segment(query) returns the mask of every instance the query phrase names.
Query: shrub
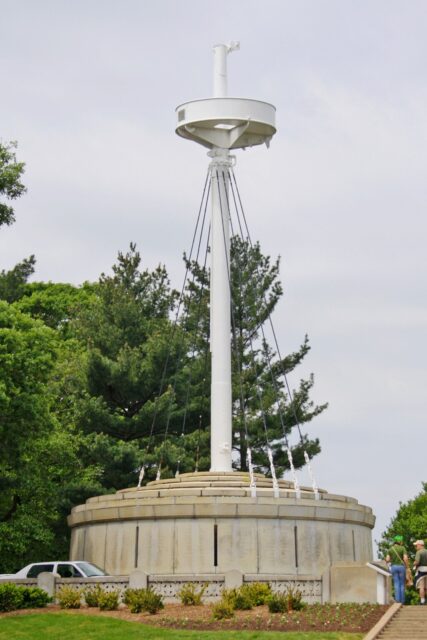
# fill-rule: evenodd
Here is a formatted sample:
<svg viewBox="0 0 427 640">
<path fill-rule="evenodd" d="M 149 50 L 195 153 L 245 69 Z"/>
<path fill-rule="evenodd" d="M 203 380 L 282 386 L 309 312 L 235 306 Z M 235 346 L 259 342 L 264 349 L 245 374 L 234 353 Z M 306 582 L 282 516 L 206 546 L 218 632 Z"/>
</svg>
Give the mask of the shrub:
<svg viewBox="0 0 427 640">
<path fill-rule="evenodd" d="M 269 584 L 257 583 L 245 584 L 238 588 L 222 590 L 222 602 L 232 607 L 232 609 L 245 610 L 249 610 L 254 606 L 258 606 L 265 603 L 271 594 L 271 588 Z"/>
<path fill-rule="evenodd" d="M 293 588 L 289 588 L 285 593 L 286 599 L 287 597 L 288 611 L 296 610 L 297 611 L 303 609 L 306 605 L 302 601 L 302 592 L 297 589 Z"/>
<path fill-rule="evenodd" d="M 212 615 L 215 620 L 229 619 L 234 617 L 235 613 L 234 612 L 234 607 L 229 603 L 222 600 L 214 605 L 213 604 L 212 611 Z"/>
<path fill-rule="evenodd" d="M 24 597 L 23 590 L 16 585 L 12 583 L 5 583 L 0 585 L 0 611 L 5 612 L 15 610 L 23 607 Z"/>
<path fill-rule="evenodd" d="M 76 609 L 80 608 L 81 602 L 81 594 L 80 590 L 71 586 L 62 586 L 57 595 L 57 599 L 59 604 L 61 608 L 68 609 Z"/>
<path fill-rule="evenodd" d="M 288 608 L 287 599 L 284 593 L 273 593 L 267 600 L 268 610 L 269 608 L 270 613 L 281 613 L 286 612 Z"/>
<path fill-rule="evenodd" d="M 23 594 L 23 599 L 22 608 L 41 608 L 46 606 L 53 599 L 44 590 L 37 587 L 21 587 Z"/>
<path fill-rule="evenodd" d="M 206 584 L 202 585 L 198 591 L 196 589 L 196 585 L 193 583 L 187 583 L 179 590 L 178 595 L 182 604 L 186 606 L 194 606 L 202 604 L 202 599 L 203 595 L 207 588 Z"/>
<path fill-rule="evenodd" d="M 119 603 L 119 591 L 111 591 L 109 592 L 104 592 L 99 595 L 98 600 L 98 605 L 101 610 L 117 610 Z"/>
<path fill-rule="evenodd" d="M 267 599 L 272 595 L 271 585 L 268 583 L 254 582 L 252 583 L 247 583 L 242 586 L 239 590 L 245 591 L 249 594 L 253 603 L 253 606 L 259 606 L 263 605 L 267 603 Z"/>
<path fill-rule="evenodd" d="M 408 605 L 419 605 L 420 601 L 420 599 L 419 592 L 413 587 L 409 587 L 411 588 L 406 588 L 405 595 L 405 604 Z"/>
<path fill-rule="evenodd" d="M 301 601 L 302 595 L 300 591 L 292 588 L 289 588 L 286 592 L 274 593 L 267 599 L 268 608 L 271 613 L 281 613 L 286 611 L 299 610 L 303 609 L 306 605 Z"/>
<path fill-rule="evenodd" d="M 242 586 L 242 587 L 238 589 L 235 595 L 234 600 L 234 609 L 241 610 L 249 610 L 253 608 L 254 604 L 252 596 L 250 592 Z"/>
<path fill-rule="evenodd" d="M 99 607 L 99 599 L 102 594 L 104 594 L 104 590 L 100 584 L 96 584 L 95 587 L 91 588 L 89 587 L 85 589 L 83 593 L 86 603 L 88 607 Z"/>
<path fill-rule="evenodd" d="M 223 589 L 221 595 L 221 602 L 229 606 L 234 610 L 235 608 L 235 603 L 238 592 L 239 591 L 235 588 L 230 588 L 232 589 Z"/>
<path fill-rule="evenodd" d="M 128 589 L 125 591 L 124 602 L 129 608 L 132 613 L 139 613 L 142 611 L 146 611 L 151 614 L 156 614 L 159 610 L 165 608 L 161 596 L 157 594 L 149 588 L 146 589 Z"/>
</svg>

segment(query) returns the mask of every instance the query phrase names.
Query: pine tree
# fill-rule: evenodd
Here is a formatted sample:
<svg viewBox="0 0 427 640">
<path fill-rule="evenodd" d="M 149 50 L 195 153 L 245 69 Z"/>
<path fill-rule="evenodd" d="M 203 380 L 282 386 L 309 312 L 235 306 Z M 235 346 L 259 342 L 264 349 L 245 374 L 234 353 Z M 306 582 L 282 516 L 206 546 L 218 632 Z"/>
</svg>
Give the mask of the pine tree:
<svg viewBox="0 0 427 640">
<path fill-rule="evenodd" d="M 283 292 L 279 277 L 279 259 L 272 263 L 270 258 L 262 254 L 259 243 L 252 245 L 247 241 L 235 236 L 231 240 L 230 274 L 232 301 L 232 332 L 231 336 L 233 379 L 233 465 L 238 469 L 247 471 L 247 446 L 251 447 L 253 462 L 256 470 L 268 474 L 269 468 L 267 449 L 271 448 L 276 469 L 276 473 L 280 474 L 289 467 L 285 444 L 293 429 L 306 423 L 327 408 L 326 404 L 315 406 L 310 399 L 310 392 L 314 383 L 314 377 L 300 381 L 298 388 L 292 392 L 292 401 L 287 391 L 284 376 L 292 372 L 310 350 L 307 335 L 297 351 L 283 358 L 279 358 L 277 353 L 267 344 L 262 326 L 268 322 Z M 203 359 L 208 344 L 209 310 L 208 270 L 197 263 L 186 261 L 192 275 L 187 287 L 186 308 L 188 317 L 184 316 L 183 326 L 186 331 L 198 331 L 196 359 Z M 319 441 L 301 433 L 299 444 L 292 448 L 295 468 L 305 465 L 304 450 L 312 457 L 320 451 Z"/>
</svg>

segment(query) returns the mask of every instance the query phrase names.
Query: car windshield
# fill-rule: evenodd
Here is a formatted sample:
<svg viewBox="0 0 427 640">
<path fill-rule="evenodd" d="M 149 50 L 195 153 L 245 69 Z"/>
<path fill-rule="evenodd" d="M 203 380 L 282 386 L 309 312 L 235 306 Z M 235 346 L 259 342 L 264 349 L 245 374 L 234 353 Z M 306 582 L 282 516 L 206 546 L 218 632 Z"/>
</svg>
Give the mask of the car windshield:
<svg viewBox="0 0 427 640">
<path fill-rule="evenodd" d="M 99 576 L 103 576 L 107 574 L 102 569 L 91 563 L 83 562 L 76 562 L 75 565 L 81 569 L 87 577 Z"/>
</svg>

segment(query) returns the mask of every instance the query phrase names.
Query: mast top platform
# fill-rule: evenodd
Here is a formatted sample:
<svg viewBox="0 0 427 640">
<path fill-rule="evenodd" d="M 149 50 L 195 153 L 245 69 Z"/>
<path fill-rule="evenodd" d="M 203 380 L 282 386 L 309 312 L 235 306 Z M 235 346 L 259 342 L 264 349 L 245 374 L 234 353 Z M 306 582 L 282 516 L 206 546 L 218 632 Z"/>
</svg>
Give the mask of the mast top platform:
<svg viewBox="0 0 427 640">
<path fill-rule="evenodd" d="M 217 147 L 227 149 L 234 149 L 250 147 L 262 144 L 268 145 L 276 130 L 275 121 L 275 107 L 268 103 L 250 99 L 222 97 L 192 101 L 181 105 L 176 108 L 178 123 L 176 127 L 176 133 L 182 137 L 191 140 L 209 148 Z"/>
<path fill-rule="evenodd" d="M 227 97 L 227 56 L 232 52 L 240 48 L 238 41 L 227 44 L 219 44 L 214 46 L 214 63 L 213 86 L 214 97 L 185 103 L 176 108 L 178 122 L 176 128 L 176 133 L 182 137 L 198 143 L 208 148 L 234 149 L 251 147 L 265 143 L 268 147 L 271 139 L 276 131 L 275 120 L 275 107 L 268 103 L 251 99 Z"/>
</svg>

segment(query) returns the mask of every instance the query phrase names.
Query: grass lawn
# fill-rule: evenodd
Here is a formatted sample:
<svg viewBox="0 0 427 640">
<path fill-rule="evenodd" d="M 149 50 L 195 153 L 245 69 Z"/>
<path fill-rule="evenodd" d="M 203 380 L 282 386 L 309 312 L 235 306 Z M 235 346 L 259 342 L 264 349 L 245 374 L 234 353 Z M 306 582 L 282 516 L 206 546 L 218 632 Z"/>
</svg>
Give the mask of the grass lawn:
<svg viewBox="0 0 427 640">
<path fill-rule="evenodd" d="M 364 634 L 356 634 L 340 632 L 301 632 L 245 631 L 189 631 L 173 629 L 169 630 L 150 627 L 144 624 L 94 616 L 72 615 L 65 613 L 49 613 L 51 614 L 21 615 L 14 617 L 5 617 L 0 619 L 0 640 L 64 640 L 130 640 L 195 640 L 199 638 L 203 640 L 226 640 L 239 637 L 243 640 L 319 640 L 361 640 Z"/>
</svg>

